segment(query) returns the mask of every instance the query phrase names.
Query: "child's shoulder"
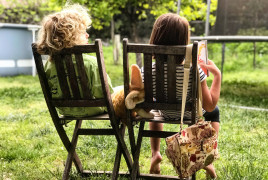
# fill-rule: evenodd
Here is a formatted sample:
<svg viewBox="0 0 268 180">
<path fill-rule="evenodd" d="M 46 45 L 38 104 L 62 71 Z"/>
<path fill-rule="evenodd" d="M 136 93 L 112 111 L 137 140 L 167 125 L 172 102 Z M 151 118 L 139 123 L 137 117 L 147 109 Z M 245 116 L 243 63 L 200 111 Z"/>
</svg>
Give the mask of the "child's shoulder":
<svg viewBox="0 0 268 180">
<path fill-rule="evenodd" d="M 85 60 L 90 61 L 93 60 L 91 61 L 96 61 L 96 57 L 88 54 L 83 54 L 84 61 Z"/>
<path fill-rule="evenodd" d="M 56 70 L 55 64 L 54 61 L 51 60 L 51 57 L 50 57 L 45 61 L 44 66 L 45 72 L 50 71 L 48 70 L 52 71 Z"/>
<path fill-rule="evenodd" d="M 91 55 L 85 54 L 83 54 L 84 64 L 86 68 L 97 70 L 98 68 L 97 58 Z"/>
<path fill-rule="evenodd" d="M 92 65 L 94 65 L 92 66 L 97 65 L 97 61 L 96 57 L 92 56 L 93 55 L 83 54 L 84 63 L 87 64 Z"/>
</svg>

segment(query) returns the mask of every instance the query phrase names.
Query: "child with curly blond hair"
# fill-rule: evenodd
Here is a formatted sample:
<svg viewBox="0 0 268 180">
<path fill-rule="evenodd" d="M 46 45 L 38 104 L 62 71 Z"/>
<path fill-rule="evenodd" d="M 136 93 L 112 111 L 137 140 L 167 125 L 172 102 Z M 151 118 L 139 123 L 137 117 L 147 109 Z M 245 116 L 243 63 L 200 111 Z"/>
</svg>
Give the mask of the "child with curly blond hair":
<svg viewBox="0 0 268 180">
<path fill-rule="evenodd" d="M 51 93 L 53 98 L 63 98 L 62 90 L 60 88 L 59 80 L 57 75 L 55 63 L 51 56 L 55 52 L 59 51 L 65 48 L 70 48 L 76 45 L 83 45 L 88 43 L 89 34 L 86 31 L 91 24 L 91 19 L 87 11 L 87 9 L 80 5 L 74 4 L 75 5 L 66 6 L 62 11 L 51 14 L 45 17 L 42 22 L 41 28 L 39 32 L 37 44 L 37 51 L 41 54 L 48 54 L 50 55 L 45 65 L 45 70 L 48 81 L 50 88 Z M 83 55 L 84 63 L 89 82 L 89 86 L 91 89 L 92 97 L 97 98 L 102 98 L 103 96 L 101 82 L 99 74 L 97 62 L 95 57 L 88 55 Z M 67 116 L 90 116 L 100 114 L 105 112 L 107 108 L 101 107 L 60 107 L 58 109 L 60 114 Z M 113 93 L 111 82 L 109 76 L 107 75 L 110 92 Z"/>
</svg>

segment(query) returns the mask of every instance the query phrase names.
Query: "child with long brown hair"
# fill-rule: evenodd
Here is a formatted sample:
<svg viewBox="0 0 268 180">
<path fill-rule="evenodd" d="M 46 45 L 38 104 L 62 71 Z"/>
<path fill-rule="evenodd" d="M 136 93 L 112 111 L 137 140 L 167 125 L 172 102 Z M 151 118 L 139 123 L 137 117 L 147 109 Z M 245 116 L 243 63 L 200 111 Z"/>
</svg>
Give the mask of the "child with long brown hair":
<svg viewBox="0 0 268 180">
<path fill-rule="evenodd" d="M 167 13 L 160 16 L 155 22 L 152 31 L 150 39 L 150 44 L 161 45 L 185 45 L 189 44 L 190 36 L 190 32 L 189 25 L 188 21 L 184 18 L 176 14 L 171 13 Z M 210 89 L 208 88 L 206 80 L 206 76 L 202 69 L 199 67 L 200 78 L 202 90 L 203 103 L 202 106 L 205 112 L 203 115 L 207 121 L 211 121 L 214 129 L 219 133 L 219 110 L 217 106 L 216 106 L 220 96 L 221 80 L 221 72 L 213 62 L 209 60 L 208 64 L 199 64 L 203 68 L 207 68 L 214 76 L 214 78 Z M 151 162 L 150 173 L 155 174 L 160 174 L 160 163 L 162 159 L 160 152 L 160 138 L 151 138 L 151 149 L 152 155 Z M 177 111 L 164 110 L 159 111 L 163 117 L 176 119 L 180 119 L 180 115 Z M 183 67 L 184 57 L 180 55 L 177 60 L 178 64 L 176 72 L 177 77 L 183 77 Z M 212 178 L 216 178 L 216 172 L 212 163 L 205 168 L 207 172 Z M 150 122 L 149 127 L 151 130 L 155 130 L 159 131 L 163 130 L 163 124 Z M 176 83 L 177 83 L 177 88 L 180 84 L 182 87 L 183 80 L 179 79 Z M 189 88 L 191 88 L 191 79 L 189 79 Z M 178 93 L 181 98 L 181 90 L 176 92 Z M 165 73 L 166 73 L 167 69 L 168 68 L 164 67 Z M 191 112 L 185 112 L 185 116 L 186 115 Z M 155 66 L 151 67 L 155 69 Z M 151 72 L 155 72 L 154 70 Z M 165 81 L 167 80 L 165 77 Z"/>
</svg>

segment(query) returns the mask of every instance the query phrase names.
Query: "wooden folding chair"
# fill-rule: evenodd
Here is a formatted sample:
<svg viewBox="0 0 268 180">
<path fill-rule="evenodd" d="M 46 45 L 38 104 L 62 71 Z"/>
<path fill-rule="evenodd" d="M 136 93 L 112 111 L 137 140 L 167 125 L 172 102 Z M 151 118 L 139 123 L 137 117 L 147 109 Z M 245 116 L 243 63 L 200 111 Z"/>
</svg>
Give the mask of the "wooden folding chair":
<svg viewBox="0 0 268 180">
<path fill-rule="evenodd" d="M 118 144 L 112 175 L 112 179 L 117 179 L 118 176 L 121 158 L 121 154 L 123 154 L 130 172 L 132 167 L 132 161 L 131 156 L 126 146 L 124 139 L 124 132 L 125 126 L 119 124 L 119 120 L 115 115 L 108 84 L 103 55 L 101 40 L 96 40 L 95 44 L 74 46 L 73 48 L 64 49 L 59 52 L 52 54 L 52 57 L 55 62 L 57 73 L 64 98 L 60 99 L 53 99 L 45 72 L 41 56 L 37 51 L 36 44 L 32 45 L 33 53 L 39 78 L 46 102 L 55 127 L 64 145 L 68 152 L 68 155 L 62 179 L 68 179 L 70 170 L 73 161 L 77 170 L 77 171 L 83 175 L 90 175 L 91 173 L 83 169 L 81 162 L 75 150 L 79 135 L 111 135 L 115 136 Z M 96 99 L 92 98 L 90 90 L 88 86 L 88 78 L 86 74 L 83 58 L 83 53 L 95 53 L 96 55 L 102 87 L 104 97 Z M 89 117 L 66 117 L 58 114 L 56 107 L 107 107 L 108 113 Z M 100 120 L 106 120 L 110 121 L 111 128 L 97 129 L 80 128 L 83 120 L 89 120 L 93 121 Z M 75 120 L 76 124 L 74 130 L 72 140 L 70 141 L 63 127 L 66 121 Z"/>
<path fill-rule="evenodd" d="M 131 53 L 142 53 L 143 55 L 145 101 L 142 103 L 135 106 L 139 108 L 158 110 L 175 110 L 180 111 L 181 107 L 181 102 L 176 97 L 176 72 L 176 58 L 178 55 L 183 56 L 186 54 L 186 46 L 173 46 L 153 45 L 129 43 L 127 39 L 123 39 L 123 56 L 124 78 L 124 84 L 125 96 L 127 96 L 129 92 L 129 62 L 128 55 Z M 134 118 L 130 116 L 130 110 L 127 110 L 127 118 L 129 134 L 134 163 L 131 175 L 132 179 L 142 178 L 149 179 L 180 179 L 175 176 L 166 176 L 147 174 L 139 174 L 139 159 L 141 146 L 143 137 L 152 137 L 165 138 L 178 132 L 161 131 L 152 131 L 144 129 L 145 122 L 167 123 L 171 124 L 180 124 L 180 120 L 165 119 L 159 115 L 158 111 L 153 111 L 155 116 L 153 119 L 147 119 L 139 117 Z M 189 101 L 187 101 L 185 109 L 186 110 L 191 112 L 191 118 L 184 118 L 184 124 L 190 125 L 195 123 L 196 119 L 196 99 L 198 90 L 197 81 L 197 73 L 199 73 L 196 67 L 197 59 L 197 53 L 198 43 L 194 41 L 192 51 L 192 90 L 190 95 L 191 97 Z M 139 123 L 139 129 L 136 143 L 135 140 L 133 125 Z M 164 64 L 167 63 L 167 82 L 164 82 Z M 155 62 L 155 81 L 153 77 L 152 66 Z M 195 180 L 195 175 L 191 178 Z M 153 92 L 154 88 L 156 92 Z M 178 130 L 179 132 L 179 125 L 178 126 Z"/>
</svg>

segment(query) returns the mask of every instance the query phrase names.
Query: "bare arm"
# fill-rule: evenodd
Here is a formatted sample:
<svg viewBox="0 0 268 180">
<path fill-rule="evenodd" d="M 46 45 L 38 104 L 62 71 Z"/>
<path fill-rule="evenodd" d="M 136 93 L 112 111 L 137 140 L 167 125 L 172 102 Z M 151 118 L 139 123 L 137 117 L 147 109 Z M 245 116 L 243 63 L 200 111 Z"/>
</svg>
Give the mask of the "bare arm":
<svg viewBox="0 0 268 180">
<path fill-rule="evenodd" d="M 206 68 L 213 74 L 214 78 L 210 89 L 208 88 L 206 80 L 201 83 L 202 90 L 203 104 L 203 109 L 207 110 L 206 111 L 210 112 L 214 110 L 216 106 L 220 96 L 221 82 L 221 73 L 217 66 L 215 65 L 213 61 L 209 60 L 207 65 L 205 64 L 201 64 L 199 65 L 203 68 Z"/>
</svg>

